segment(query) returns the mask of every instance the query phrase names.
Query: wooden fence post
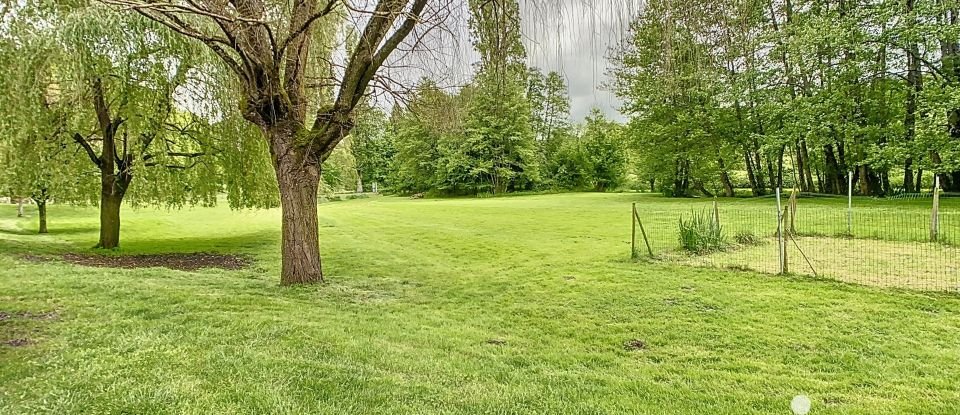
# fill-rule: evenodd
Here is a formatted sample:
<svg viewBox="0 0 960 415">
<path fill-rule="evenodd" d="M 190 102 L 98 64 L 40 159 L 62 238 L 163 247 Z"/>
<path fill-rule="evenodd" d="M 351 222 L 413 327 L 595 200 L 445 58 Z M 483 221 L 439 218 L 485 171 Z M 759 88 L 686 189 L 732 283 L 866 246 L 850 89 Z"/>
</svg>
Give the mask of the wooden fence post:
<svg viewBox="0 0 960 415">
<path fill-rule="evenodd" d="M 715 228 L 715 229 L 719 229 L 720 227 L 720 219 L 718 207 L 718 202 L 716 197 L 714 197 L 713 204 L 713 220 Z"/>
<path fill-rule="evenodd" d="M 653 259 L 654 255 L 647 236 L 643 225 L 640 219 L 636 210 L 634 210 L 634 217 L 637 224 L 638 224 L 648 252 L 648 255 Z"/>
</svg>

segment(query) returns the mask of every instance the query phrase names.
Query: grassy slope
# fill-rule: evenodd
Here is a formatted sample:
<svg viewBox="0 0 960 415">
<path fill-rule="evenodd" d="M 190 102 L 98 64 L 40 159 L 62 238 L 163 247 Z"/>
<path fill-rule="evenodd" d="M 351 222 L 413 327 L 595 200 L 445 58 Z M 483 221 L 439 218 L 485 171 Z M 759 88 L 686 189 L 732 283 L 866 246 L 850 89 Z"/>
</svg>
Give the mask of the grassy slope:
<svg viewBox="0 0 960 415">
<path fill-rule="evenodd" d="M 12 253 L 34 251 L 85 250 L 97 240 L 94 210 L 53 207 L 50 236 L 20 235 L 33 221 L 0 220 L 0 311 L 60 311 L 59 321 L 8 320 L 0 323 L 0 340 L 26 335 L 40 342 L 26 347 L 0 346 L 0 413 L 175 413 L 179 414 L 274 413 L 580 413 L 787 414 L 790 399 L 801 392 L 812 396 L 815 414 L 959 413 L 960 404 L 960 297 L 874 289 L 822 281 L 629 262 L 629 202 L 639 200 L 646 216 L 663 217 L 663 233 L 687 204 L 642 196 L 575 194 L 475 200 L 411 200 L 384 198 L 325 204 L 320 209 L 328 285 L 298 288 L 277 287 L 279 212 L 231 212 L 224 208 L 165 211 L 124 211 L 123 252 L 248 252 L 258 259 L 258 269 L 243 271 L 110 270 L 18 261 Z M 623 342 L 637 338 L 649 345 L 642 351 L 624 351 Z M 506 345 L 485 344 L 488 339 L 505 339 Z"/>
</svg>

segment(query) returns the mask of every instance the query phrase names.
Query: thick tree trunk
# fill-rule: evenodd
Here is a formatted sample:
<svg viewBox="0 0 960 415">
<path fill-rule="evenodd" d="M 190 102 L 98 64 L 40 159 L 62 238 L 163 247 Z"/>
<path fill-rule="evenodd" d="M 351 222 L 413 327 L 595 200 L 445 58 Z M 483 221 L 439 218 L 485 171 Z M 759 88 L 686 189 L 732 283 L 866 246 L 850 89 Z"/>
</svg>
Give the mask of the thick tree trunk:
<svg viewBox="0 0 960 415">
<path fill-rule="evenodd" d="M 304 166 L 282 159 L 277 168 L 277 176 L 281 198 L 282 220 L 282 237 L 281 248 L 282 256 L 281 285 L 303 284 L 323 281 L 323 276 L 319 244 L 317 198 L 320 176 L 319 168 L 310 165 Z"/>
<path fill-rule="evenodd" d="M 690 197 L 689 161 L 685 159 L 678 159 L 675 163 L 674 182 L 673 186 L 672 197 Z"/>
<path fill-rule="evenodd" d="M 843 179 L 843 174 L 842 169 L 834 151 L 834 147 L 831 143 L 824 146 L 825 162 L 826 166 L 824 174 L 825 176 L 825 192 L 832 194 L 843 194 L 846 189 L 846 180 Z"/>
<path fill-rule="evenodd" d="M 777 182 L 777 176 L 775 173 L 773 164 L 768 156 L 766 162 L 766 166 L 768 175 L 770 182 L 770 188 L 771 192 L 775 192 L 778 187 Z"/>
<path fill-rule="evenodd" d="M 917 102 L 919 95 L 922 91 L 922 75 L 920 71 L 919 48 L 917 42 L 911 42 L 908 47 L 907 60 L 907 82 L 909 87 L 907 91 L 905 106 L 904 129 L 905 127 L 905 142 L 909 143 L 914 141 L 916 131 L 917 109 Z M 912 156 L 908 155 L 904 163 L 904 191 L 908 193 L 919 192 L 919 187 L 914 187 L 914 174 L 913 167 L 914 161 Z M 908 13 L 912 13 L 915 7 L 915 0 L 906 0 L 906 8 Z M 912 28 L 915 23 L 915 18 L 907 24 Z"/>
<path fill-rule="evenodd" d="M 323 282 L 323 277 L 320 252 L 317 210 L 318 192 L 321 175 L 320 159 L 309 154 L 305 148 L 296 145 L 296 141 L 302 131 L 299 123 L 292 120 L 280 120 L 277 124 L 264 130 L 269 140 L 280 196 L 282 215 L 281 238 L 281 285 L 290 285 Z"/>
<path fill-rule="evenodd" d="M 913 162 L 912 158 L 908 157 L 904 164 L 904 175 L 903 180 L 904 192 L 909 193 L 914 193 L 918 191 L 914 187 L 914 173 L 912 168 Z"/>
<path fill-rule="evenodd" d="M 123 196 L 110 193 L 102 193 L 100 205 L 100 232 L 99 241 L 96 247 L 106 249 L 113 249 L 119 247 L 120 221 L 120 212 Z"/>
<path fill-rule="evenodd" d="M 734 197 L 735 193 L 734 188 L 725 165 L 725 163 L 722 157 L 718 157 L 718 165 L 720 169 L 721 182 L 722 182 L 725 197 Z"/>
<path fill-rule="evenodd" d="M 801 157 L 804 161 L 804 166 L 802 174 L 803 174 L 802 179 L 805 179 L 806 186 L 809 191 L 813 191 L 814 183 L 809 152 L 807 144 L 805 140 L 800 140 L 801 150 Z"/>
<path fill-rule="evenodd" d="M 47 222 L 47 202 L 44 200 L 40 201 L 37 201 L 38 212 L 39 222 L 39 227 L 38 234 L 44 234 L 48 233 Z"/>
<path fill-rule="evenodd" d="M 749 183 L 751 187 L 751 192 L 754 197 L 762 196 L 764 190 L 758 183 L 754 168 L 750 155 L 748 151 L 744 150 L 744 158 L 745 164 L 747 171 L 747 175 Z"/>
</svg>

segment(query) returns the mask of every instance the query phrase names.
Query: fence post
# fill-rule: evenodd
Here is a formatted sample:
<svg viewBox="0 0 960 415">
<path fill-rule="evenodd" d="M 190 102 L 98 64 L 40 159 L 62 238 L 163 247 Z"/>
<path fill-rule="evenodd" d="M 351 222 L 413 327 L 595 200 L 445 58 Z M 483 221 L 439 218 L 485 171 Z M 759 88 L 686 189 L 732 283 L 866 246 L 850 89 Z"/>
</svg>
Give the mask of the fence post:
<svg viewBox="0 0 960 415">
<path fill-rule="evenodd" d="M 939 204 L 940 182 L 940 177 L 935 174 L 935 184 L 933 190 L 933 203 L 931 216 L 930 237 L 931 242 L 937 242 L 939 235 Z"/>
<path fill-rule="evenodd" d="M 645 245 L 648 251 L 649 256 L 653 259 L 654 255 L 647 236 L 643 224 L 634 208 L 634 217 L 636 222 L 639 226 Z"/>
<path fill-rule="evenodd" d="M 783 275 L 784 271 L 784 249 L 783 226 L 783 213 L 781 199 L 781 190 L 778 186 L 776 189 L 777 215 L 777 227 L 778 249 L 778 257 L 779 265 L 778 272 Z"/>
<path fill-rule="evenodd" d="M 788 248 L 787 239 L 791 235 L 788 233 L 786 233 L 783 238 L 783 264 L 781 274 L 785 274 L 789 273 L 789 269 Z M 788 215 L 792 215 L 791 210 L 789 205 L 784 207 L 784 221 Z"/>
<path fill-rule="evenodd" d="M 848 170 L 848 199 L 847 220 L 848 236 L 853 237 L 852 226 L 852 204 L 853 182 L 853 172 Z"/>
<path fill-rule="evenodd" d="M 720 228 L 720 219 L 718 207 L 718 202 L 716 197 L 714 197 L 713 202 L 713 222 L 716 230 Z"/>
<path fill-rule="evenodd" d="M 637 215 L 636 208 L 636 204 L 635 201 L 632 205 L 631 222 L 632 222 L 631 231 L 631 257 L 632 259 L 637 257 L 636 244 L 636 219 Z"/>
<path fill-rule="evenodd" d="M 797 194 L 798 192 L 796 187 L 794 187 L 791 192 L 791 196 L 788 202 L 789 214 L 790 222 L 789 231 L 791 235 L 796 234 L 795 226 L 795 222 L 797 210 Z"/>
</svg>

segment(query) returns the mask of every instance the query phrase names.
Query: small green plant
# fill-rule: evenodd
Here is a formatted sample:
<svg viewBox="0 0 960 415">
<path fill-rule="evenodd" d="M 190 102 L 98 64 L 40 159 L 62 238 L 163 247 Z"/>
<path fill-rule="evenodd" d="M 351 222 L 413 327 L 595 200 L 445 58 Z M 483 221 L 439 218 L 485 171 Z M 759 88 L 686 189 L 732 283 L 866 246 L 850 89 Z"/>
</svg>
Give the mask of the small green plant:
<svg viewBox="0 0 960 415">
<path fill-rule="evenodd" d="M 739 231 L 734 237 L 735 242 L 740 245 L 757 245 L 761 242 L 759 237 L 754 233 L 750 231 Z"/>
<path fill-rule="evenodd" d="M 704 254 L 724 249 L 727 243 L 721 226 L 715 222 L 705 210 L 700 212 L 691 212 L 691 216 L 689 220 L 685 220 L 681 215 L 679 222 L 679 241 L 684 250 L 698 254 Z"/>
</svg>

